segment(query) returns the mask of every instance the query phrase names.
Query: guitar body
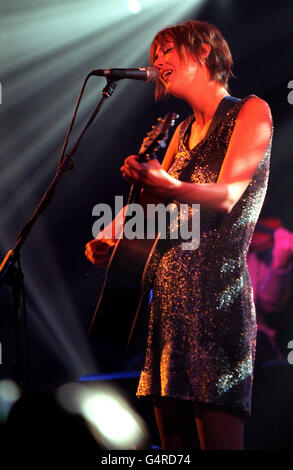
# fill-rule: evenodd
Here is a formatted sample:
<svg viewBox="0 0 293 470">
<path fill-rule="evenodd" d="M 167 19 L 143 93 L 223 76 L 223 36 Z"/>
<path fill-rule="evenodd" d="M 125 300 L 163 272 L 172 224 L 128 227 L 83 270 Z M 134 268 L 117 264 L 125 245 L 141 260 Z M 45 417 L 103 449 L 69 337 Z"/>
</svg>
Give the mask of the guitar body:
<svg viewBox="0 0 293 470">
<path fill-rule="evenodd" d="M 129 239 L 123 235 L 116 244 L 107 267 L 103 286 L 89 330 L 91 336 L 105 340 L 116 346 L 128 349 L 137 319 L 143 303 L 146 299 L 148 293 L 145 287 L 145 275 L 154 250 L 161 234 L 156 233 L 154 239 L 146 238 L 144 231 L 141 238 Z M 148 156 L 150 151 L 155 151 L 155 145 L 164 134 L 166 136 L 169 126 L 174 124 L 174 120 L 179 117 L 173 113 L 168 113 L 164 120 L 160 120 L 160 130 L 149 144 L 149 139 L 145 139 L 139 153 L 142 161 Z M 128 204 L 135 202 L 141 205 L 146 215 L 147 204 L 156 204 L 163 201 L 156 196 L 149 192 L 132 186 L 129 198 Z M 144 228 L 146 228 L 147 220 L 145 217 L 144 222 Z M 149 134 L 155 134 L 154 130 Z"/>
<path fill-rule="evenodd" d="M 102 339 L 106 340 L 117 346 L 123 348 L 128 347 L 142 304 L 148 293 L 144 287 L 145 274 L 154 249 L 158 240 L 158 235 L 156 239 L 138 239 L 130 240 L 123 238 L 119 240 L 114 249 L 107 268 L 104 283 L 90 327 L 90 335 Z"/>
</svg>

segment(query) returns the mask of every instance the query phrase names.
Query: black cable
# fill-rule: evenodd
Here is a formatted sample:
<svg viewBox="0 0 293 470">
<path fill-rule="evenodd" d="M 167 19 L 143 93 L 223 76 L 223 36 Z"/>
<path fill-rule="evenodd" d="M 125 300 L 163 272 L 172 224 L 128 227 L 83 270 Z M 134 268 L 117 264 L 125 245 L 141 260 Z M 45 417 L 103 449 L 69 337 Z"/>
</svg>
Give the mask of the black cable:
<svg viewBox="0 0 293 470">
<path fill-rule="evenodd" d="M 28 391 L 30 391 L 31 382 L 30 369 L 30 362 L 29 341 L 27 325 L 27 318 L 26 299 L 26 295 L 24 283 L 24 277 L 23 272 L 21 266 L 20 257 L 18 254 L 17 262 L 19 273 L 19 280 L 20 278 L 19 284 L 20 294 L 22 305 L 22 314 L 23 320 L 24 338 L 25 360 L 25 375 L 26 381 L 24 381 L 27 386 Z"/>
<path fill-rule="evenodd" d="M 77 102 L 72 119 L 65 139 L 61 153 L 58 164 L 57 171 L 58 171 L 63 160 L 64 156 L 68 143 L 71 132 L 74 124 L 79 106 L 88 80 L 92 74 L 92 72 L 90 72 L 86 77 L 79 95 Z"/>
</svg>

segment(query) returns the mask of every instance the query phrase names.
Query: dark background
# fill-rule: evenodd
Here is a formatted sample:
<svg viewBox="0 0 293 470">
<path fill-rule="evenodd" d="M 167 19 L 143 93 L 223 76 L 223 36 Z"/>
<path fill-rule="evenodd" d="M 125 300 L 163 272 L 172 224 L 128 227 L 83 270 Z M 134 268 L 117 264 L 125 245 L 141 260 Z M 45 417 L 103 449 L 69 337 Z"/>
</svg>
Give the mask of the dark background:
<svg viewBox="0 0 293 470">
<path fill-rule="evenodd" d="M 91 345 L 86 335 L 104 277 L 103 271 L 93 267 L 84 256 L 85 243 L 92 238 L 92 207 L 100 202 L 114 204 L 114 195 L 128 195 L 128 184 L 122 180 L 119 169 L 126 156 L 136 152 L 144 136 L 158 117 L 170 109 L 179 112 L 181 121 L 191 112 L 187 105 L 172 98 L 156 104 L 153 99 L 153 85 L 132 81 L 119 82 L 114 96 L 94 123 L 75 156 L 74 170 L 66 173 L 56 191 L 49 207 L 36 224 L 21 251 L 21 257 L 26 290 L 28 343 L 30 354 L 30 376 L 32 385 L 50 389 L 64 382 L 104 370 L 123 369 L 123 360 L 105 345 Z M 26 2 L 26 11 L 19 1 L 1 3 L 0 10 L 4 48 L 1 54 L 3 66 L 0 75 L 2 87 L 2 103 L 0 107 L 0 185 L 0 238 L 2 258 L 14 245 L 19 231 L 30 217 L 53 177 L 66 133 L 83 80 L 89 70 L 95 68 L 140 66 L 148 64 L 148 48 L 154 32 L 142 43 L 142 32 L 146 33 L 151 20 L 143 28 L 126 18 L 115 24 L 112 32 L 116 36 L 113 50 L 107 44 L 109 28 L 92 29 L 79 38 L 77 20 L 75 37 L 63 43 L 62 21 L 68 26 L 70 16 L 80 2 L 63 2 L 67 9 L 56 15 L 56 30 L 52 20 L 44 30 L 30 32 L 30 21 L 38 25 L 38 16 L 44 22 L 44 2 Z M 292 206 L 293 106 L 288 103 L 288 82 L 293 79 L 293 10 L 291 1 L 253 1 L 209 0 L 177 19 L 175 9 L 173 23 L 181 19 L 200 19 L 216 24 L 230 45 L 234 61 L 234 78 L 230 81 L 231 94 L 240 97 L 253 93 L 267 101 L 271 107 L 275 130 L 272 153 L 271 174 L 265 214 L 281 217 L 286 228 L 293 230 Z M 2 345 L 1 378 L 12 377 L 13 325 L 13 304 L 10 287 L 1 286 L 0 340 Z M 105 80 L 97 77 L 89 83 L 69 148 L 76 138 L 86 118 L 94 108 Z M 291 307 L 284 317 L 281 340 L 284 356 L 288 341 L 293 338 Z M 22 371 L 26 370 L 22 314 L 20 324 Z M 52 48 L 35 53 L 38 43 L 47 39 Z M 111 57 L 125 57 L 124 49 L 131 45 L 125 60 Z M 166 25 L 161 14 L 159 28 Z M 83 15 L 80 20 L 84 31 L 86 27 Z M 58 4 L 47 1 L 47 8 Z M 18 28 L 24 31 L 23 36 L 17 34 Z M 126 33 L 129 20 L 129 39 Z"/>
</svg>

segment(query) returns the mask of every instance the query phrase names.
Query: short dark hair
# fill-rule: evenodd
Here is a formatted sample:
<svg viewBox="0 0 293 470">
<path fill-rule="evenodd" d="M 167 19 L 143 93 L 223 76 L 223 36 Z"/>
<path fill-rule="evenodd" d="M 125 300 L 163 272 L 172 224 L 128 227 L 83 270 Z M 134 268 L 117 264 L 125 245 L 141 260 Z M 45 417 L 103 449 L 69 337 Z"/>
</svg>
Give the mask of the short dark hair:
<svg viewBox="0 0 293 470">
<path fill-rule="evenodd" d="M 184 49 L 193 56 L 198 63 L 203 64 L 199 54 L 204 52 L 203 44 L 208 44 L 211 48 L 210 53 L 205 62 L 208 70 L 212 79 L 221 83 L 227 89 L 233 63 L 232 56 L 228 44 L 216 26 L 203 21 L 196 20 L 192 20 L 187 22 L 167 27 L 157 33 L 152 42 L 150 49 L 150 63 L 154 63 L 155 52 L 158 46 L 162 45 L 171 40 L 174 44 L 181 57 Z M 155 94 L 155 98 L 157 99 L 166 95 L 166 91 L 164 85 L 157 79 Z"/>
</svg>

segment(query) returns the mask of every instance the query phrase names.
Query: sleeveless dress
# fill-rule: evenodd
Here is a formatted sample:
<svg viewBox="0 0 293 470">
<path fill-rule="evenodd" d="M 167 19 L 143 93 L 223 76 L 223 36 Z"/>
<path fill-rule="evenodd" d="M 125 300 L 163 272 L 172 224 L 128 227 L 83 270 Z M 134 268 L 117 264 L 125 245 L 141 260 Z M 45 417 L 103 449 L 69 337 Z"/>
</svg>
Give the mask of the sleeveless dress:
<svg viewBox="0 0 293 470">
<path fill-rule="evenodd" d="M 148 269 L 148 275 L 152 280 L 152 292 L 147 341 L 144 364 L 137 390 L 137 396 L 160 395 L 235 408 L 239 411 L 250 413 L 253 369 L 256 339 L 256 322 L 252 288 L 247 267 L 246 257 L 253 231 L 261 209 L 267 188 L 270 160 L 271 141 L 245 192 L 229 214 L 223 214 L 205 210 L 200 210 L 200 241 L 198 249 L 182 250 L 181 239 L 158 243 Z M 216 183 L 221 168 L 239 111 L 245 102 L 255 96 L 248 95 L 233 106 L 207 139 L 203 139 L 191 152 L 184 142 L 194 116 L 189 116 L 183 123 L 180 130 L 178 149 L 174 162 L 167 173 L 178 179 L 191 160 L 196 163 L 189 180 L 194 183 Z"/>
</svg>

